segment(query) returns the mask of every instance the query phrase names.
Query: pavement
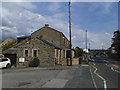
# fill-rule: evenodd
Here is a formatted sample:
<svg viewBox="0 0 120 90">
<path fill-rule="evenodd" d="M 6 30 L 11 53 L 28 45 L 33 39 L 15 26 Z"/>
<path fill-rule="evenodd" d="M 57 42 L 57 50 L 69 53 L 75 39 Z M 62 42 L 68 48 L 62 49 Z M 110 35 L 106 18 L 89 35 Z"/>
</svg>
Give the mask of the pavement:
<svg viewBox="0 0 120 90">
<path fill-rule="evenodd" d="M 104 58 L 111 64 L 116 67 L 119 68 L 120 68 L 120 58 L 119 60 L 117 59 L 118 60 L 108 57 Z"/>
<path fill-rule="evenodd" d="M 72 80 L 68 81 L 65 86 L 65 88 L 95 88 L 93 82 L 90 71 L 89 66 L 90 65 L 85 64 L 81 64 L 77 70 L 76 71 L 74 76 Z"/>
</svg>

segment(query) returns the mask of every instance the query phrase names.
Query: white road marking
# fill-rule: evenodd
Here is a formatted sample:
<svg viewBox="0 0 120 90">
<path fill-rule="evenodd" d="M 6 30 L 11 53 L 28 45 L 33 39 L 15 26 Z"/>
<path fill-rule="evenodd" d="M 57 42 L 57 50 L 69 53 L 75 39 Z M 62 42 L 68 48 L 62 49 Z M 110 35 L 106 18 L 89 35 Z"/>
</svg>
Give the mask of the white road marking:
<svg viewBox="0 0 120 90">
<path fill-rule="evenodd" d="M 80 65 L 83 66 L 90 66 L 88 65 Z"/>
<path fill-rule="evenodd" d="M 111 70 L 116 72 L 120 73 L 120 72 L 116 70 L 112 67 L 111 66 Z"/>
<path fill-rule="evenodd" d="M 108 63 L 110 62 L 105 60 L 103 60 Z"/>
<path fill-rule="evenodd" d="M 96 89 L 97 90 L 97 86 L 95 82 L 95 80 L 93 76 L 92 71 L 90 68 L 91 67 L 89 67 L 92 78 L 94 86 Z"/>
<path fill-rule="evenodd" d="M 100 78 L 103 80 L 104 84 L 104 89 L 107 90 L 107 84 L 105 79 L 97 73 L 97 70 L 99 69 L 96 68 L 94 63 L 92 64 L 94 64 L 93 68 L 95 68 L 94 74 L 95 74 Z"/>
<path fill-rule="evenodd" d="M 111 68 L 111 70 L 116 72 L 120 73 L 117 69 L 116 71 L 113 67 L 111 67 L 107 64 L 105 64 Z M 105 60 L 103 60 L 108 63 L 110 62 Z M 113 64 L 112 66 L 114 66 Z"/>
</svg>

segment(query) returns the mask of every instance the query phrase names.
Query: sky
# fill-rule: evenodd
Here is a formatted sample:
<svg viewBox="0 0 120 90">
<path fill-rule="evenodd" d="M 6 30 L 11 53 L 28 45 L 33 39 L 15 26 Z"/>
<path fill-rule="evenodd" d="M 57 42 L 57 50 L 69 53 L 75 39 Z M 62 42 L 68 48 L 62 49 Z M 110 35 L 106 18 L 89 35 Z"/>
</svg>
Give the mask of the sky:
<svg viewBox="0 0 120 90">
<path fill-rule="evenodd" d="M 27 35 L 27 36 L 34 32 L 35 31 L 41 28 L 47 23 L 49 24 L 49 26 L 59 31 L 64 33 L 67 38 L 69 39 L 69 17 L 68 19 L 69 13 L 68 15 L 69 9 L 68 2 L 23 2 L 22 1 L 20 2 L 2 2 L 2 4 L 0 4 L 0 11 L 2 19 L 1 20 L 2 24 L 0 26 L 0 33 L 2 30 L 2 38 L 3 40 L 7 38 L 7 37 L 11 37 L 15 38 L 19 36 Z M 106 49 L 110 47 L 112 40 L 113 32 L 117 30 L 118 30 L 118 3 L 116 2 L 72 2 L 71 5 L 71 11 L 72 31 L 72 46 L 74 47 L 78 46 L 81 48 L 85 48 L 85 35 L 86 29 L 88 32 L 88 48 L 90 42 L 90 48 L 95 49 Z"/>
</svg>

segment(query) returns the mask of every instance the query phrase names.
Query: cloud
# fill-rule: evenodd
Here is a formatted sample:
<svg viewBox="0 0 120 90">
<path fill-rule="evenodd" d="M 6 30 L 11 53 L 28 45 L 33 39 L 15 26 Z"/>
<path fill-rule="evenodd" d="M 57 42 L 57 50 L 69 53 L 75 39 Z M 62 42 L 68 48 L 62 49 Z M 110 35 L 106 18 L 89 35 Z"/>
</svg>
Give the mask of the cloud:
<svg viewBox="0 0 120 90">
<path fill-rule="evenodd" d="M 99 2 L 93 3 L 89 2 L 91 3 L 89 3 L 91 7 L 90 6 L 88 10 L 92 12 L 96 12 L 96 13 L 101 15 L 105 14 L 109 14 L 110 12 L 111 7 L 113 3 L 111 2 L 112 3 L 108 2 L 103 2 L 97 3 Z"/>
<path fill-rule="evenodd" d="M 9 36 L 15 37 L 23 35 L 29 35 L 33 32 L 39 29 L 44 26 L 45 23 L 49 23 L 50 27 L 52 27 L 62 32 L 66 35 L 67 38 L 69 38 L 68 22 L 63 19 L 60 19 L 64 17 L 64 14 L 62 13 L 57 13 L 52 16 L 43 16 L 43 15 L 31 12 L 29 9 L 35 9 L 36 6 L 35 6 L 31 3 L 29 4 L 26 3 L 26 6 L 20 4 L 19 5 L 16 3 L 4 3 L 2 9 L 2 28 L 3 28 L 2 33 L 3 39 L 7 38 Z M 110 39 L 112 35 L 110 33 L 106 33 L 100 34 L 92 33 L 88 32 L 88 43 L 91 43 L 91 48 L 101 48 L 103 46 L 104 48 L 108 48 L 109 47 L 111 43 L 111 39 Z M 85 30 L 84 30 L 77 26 L 73 24 L 72 25 L 72 41 L 73 47 L 79 46 L 80 47 L 85 48 Z M 55 11 L 61 7 L 57 4 L 58 5 L 49 6 L 52 7 L 48 10 L 51 11 Z M 28 8 L 31 4 L 32 7 L 32 5 L 35 7 L 30 8 Z M 59 17 L 59 18 L 57 17 L 58 15 Z M 103 43 L 103 45 L 100 44 Z M 27 4 L 28 6 L 27 8 Z"/>
<path fill-rule="evenodd" d="M 0 29 L 12 30 L 10 29 L 12 28 L 2 26 L 1 28 L 0 26 Z"/>
<path fill-rule="evenodd" d="M 16 2 L 16 5 L 22 7 L 23 8 L 32 9 L 36 9 L 38 7 L 30 2 L 24 2 L 20 1 L 22 2 Z"/>
<path fill-rule="evenodd" d="M 49 5 L 48 10 L 51 12 L 57 12 L 60 8 L 61 7 L 59 3 L 53 3 Z"/>
</svg>

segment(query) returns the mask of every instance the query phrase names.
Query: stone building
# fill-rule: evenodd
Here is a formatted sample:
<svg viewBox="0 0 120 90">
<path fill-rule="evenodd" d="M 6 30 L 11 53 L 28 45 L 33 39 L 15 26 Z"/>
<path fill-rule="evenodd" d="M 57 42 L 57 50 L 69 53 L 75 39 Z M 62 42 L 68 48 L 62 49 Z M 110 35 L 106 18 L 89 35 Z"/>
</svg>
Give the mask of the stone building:
<svg viewBox="0 0 120 90">
<path fill-rule="evenodd" d="M 24 66 L 28 67 L 30 62 L 36 57 L 38 57 L 40 61 L 40 66 L 46 66 L 63 65 L 67 65 L 67 53 L 69 50 L 69 41 L 62 32 L 60 32 L 52 28 L 50 28 L 48 24 L 45 24 L 45 26 L 31 34 L 31 36 L 24 37 L 20 38 L 22 37 L 17 38 L 18 40 L 18 44 L 13 48 L 17 48 L 17 58 L 16 60 L 18 68 L 20 65 L 20 67 L 24 65 Z M 21 62 L 21 59 L 23 59 L 23 62 Z"/>
</svg>

